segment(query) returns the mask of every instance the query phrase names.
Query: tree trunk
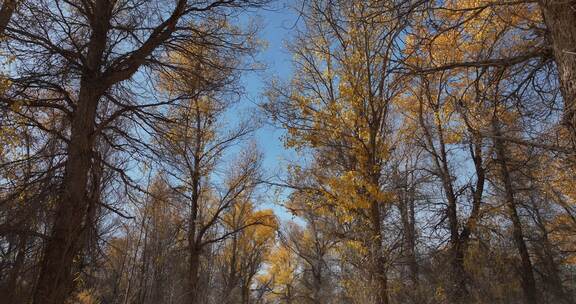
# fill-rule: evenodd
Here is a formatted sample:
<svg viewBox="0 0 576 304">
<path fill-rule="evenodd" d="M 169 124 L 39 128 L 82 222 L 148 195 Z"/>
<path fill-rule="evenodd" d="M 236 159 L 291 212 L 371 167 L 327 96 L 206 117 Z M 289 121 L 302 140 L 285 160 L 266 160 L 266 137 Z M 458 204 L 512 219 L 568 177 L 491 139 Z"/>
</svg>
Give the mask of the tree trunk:
<svg viewBox="0 0 576 304">
<path fill-rule="evenodd" d="M 426 123 L 424 112 L 424 101 L 420 99 L 418 113 L 420 126 L 422 127 L 428 147 L 432 151 L 431 155 L 439 178 L 441 179 L 442 185 L 447 201 L 446 217 L 448 220 L 448 225 L 450 236 L 450 261 L 451 275 L 449 280 L 450 284 L 449 288 L 449 296 L 451 303 L 464 303 L 468 302 L 469 293 L 466 282 L 466 273 L 464 265 L 464 253 L 465 245 L 461 242 L 457 212 L 457 198 L 454 190 L 448 159 L 442 123 L 436 114 L 435 123 L 438 134 L 439 147 L 437 148 L 430 129 Z M 437 105 L 430 103 L 430 108 L 438 114 L 439 109 Z"/>
<path fill-rule="evenodd" d="M 323 272 L 322 265 L 322 261 L 319 259 L 315 259 L 315 264 L 316 264 L 313 268 L 312 266 L 313 286 L 313 294 L 312 296 L 314 300 L 314 303 L 319 304 L 320 304 L 324 303 L 325 299 L 323 297 L 322 287 L 323 283 L 322 272 Z"/>
<path fill-rule="evenodd" d="M 199 165 L 199 161 L 198 157 L 195 157 L 195 165 L 192 180 L 193 191 L 192 198 L 189 223 L 189 234 L 188 239 L 189 247 L 189 274 L 188 272 L 189 280 L 189 289 L 188 304 L 196 304 L 199 298 L 198 285 L 198 276 L 200 265 L 200 259 L 201 249 L 199 246 L 200 241 L 197 235 L 198 205 L 200 196 L 199 192 L 200 190 Z"/>
<path fill-rule="evenodd" d="M 194 175 L 194 185 L 195 189 L 193 194 L 189 227 L 189 234 L 188 238 L 189 244 L 189 270 L 188 277 L 189 283 L 188 287 L 189 289 L 188 304 L 196 304 L 198 300 L 198 276 L 200 265 L 200 248 L 198 248 L 197 236 L 196 235 L 198 213 L 199 187 L 198 188 L 199 183 L 196 175 Z"/>
<path fill-rule="evenodd" d="M 38 304 L 62 304 L 72 289 L 73 277 L 72 268 L 74 259 L 80 251 L 83 243 L 82 236 L 90 203 L 86 193 L 89 173 L 91 167 L 94 123 L 97 105 L 101 94 L 89 80 L 84 80 L 80 92 L 79 100 L 72 124 L 70 141 L 68 147 L 68 156 L 66 164 L 61 196 L 56 209 L 55 220 L 51 236 L 46 245 L 41 266 L 40 274 L 34 296 L 33 303 Z"/>
<path fill-rule="evenodd" d="M 88 198 L 88 181 L 93 157 L 92 153 L 94 141 L 95 119 L 99 100 L 109 87 L 104 87 L 100 77 L 102 62 L 102 58 L 106 45 L 113 3 L 106 0 L 99 0 L 94 3 L 93 13 L 90 23 L 92 30 L 90 37 L 86 59 L 86 65 L 81 78 L 77 104 L 73 116 L 71 124 L 71 133 L 67 149 L 67 158 L 61 194 L 56 209 L 55 220 L 50 238 L 45 247 L 39 277 L 33 299 L 33 304 L 63 304 L 73 287 L 73 275 L 72 271 L 74 260 L 81 250 L 83 242 L 82 237 L 90 208 L 93 201 Z"/>
<path fill-rule="evenodd" d="M 189 289 L 188 304 L 197 304 L 199 297 L 198 286 L 200 262 L 202 231 L 198 231 L 200 194 L 201 190 L 201 174 L 200 170 L 201 164 L 202 146 L 202 140 L 201 136 L 196 136 L 193 153 L 193 166 L 190 170 L 192 195 L 190 204 L 190 208 L 188 243 L 190 252 L 189 253 L 189 271 L 188 275 L 189 285 Z M 200 111 L 196 108 L 196 132 L 201 135 L 202 129 L 200 115 L 201 115 Z"/>
<path fill-rule="evenodd" d="M 520 218 L 517 211 L 515 199 L 515 191 L 513 187 L 506 157 L 506 150 L 504 144 L 500 138 L 500 128 L 499 123 L 495 118 L 492 123 L 495 135 L 494 140 L 496 156 L 500 165 L 501 175 L 504 186 L 506 205 L 512 225 L 513 239 L 521 260 L 521 284 L 524 294 L 525 300 L 527 304 L 538 304 L 538 297 L 532 264 L 524 238 Z"/>
<path fill-rule="evenodd" d="M 200 251 L 195 247 L 190 250 L 189 270 L 188 277 L 189 283 L 188 287 L 189 289 L 188 294 L 189 292 L 189 297 L 188 304 L 194 304 L 198 303 L 199 293 L 198 286 L 199 280 L 198 276 L 200 267 Z"/>
<path fill-rule="evenodd" d="M 242 285 L 241 292 L 241 303 L 244 304 L 250 304 L 250 281 L 246 282 L 245 281 Z"/>
<path fill-rule="evenodd" d="M 16 257 L 16 259 L 8 277 L 8 281 L 5 288 L 5 299 L 7 303 L 24 303 L 25 300 L 19 298 L 20 287 L 19 284 L 19 278 L 21 274 L 24 265 L 27 245 L 27 235 L 23 234 L 18 236 L 18 251 Z"/>
<path fill-rule="evenodd" d="M 414 226 L 413 203 L 412 196 L 406 186 L 402 186 L 399 205 L 401 222 L 402 222 L 403 234 L 403 244 L 404 258 L 405 262 L 408 267 L 409 277 L 413 287 L 418 285 L 418 267 L 415 254 L 415 230 Z"/>
<path fill-rule="evenodd" d="M 546 225 L 536 204 L 533 212 L 535 213 L 537 221 L 537 226 L 540 230 L 541 236 L 539 243 L 541 250 L 539 250 L 539 257 L 543 263 L 545 270 L 543 275 L 544 277 L 543 283 L 547 285 L 554 295 L 555 298 L 558 303 L 567 304 L 573 304 L 573 300 L 565 289 L 561 277 L 562 272 L 555 258 L 554 250 L 549 238 L 549 234 L 547 230 Z"/>
<path fill-rule="evenodd" d="M 564 101 L 564 122 L 570 133 L 572 144 L 576 148 L 576 0 L 541 0 L 540 5 L 545 23 L 549 31 L 555 59 L 558 69 L 561 91 Z"/>
<path fill-rule="evenodd" d="M 441 175 L 444 191 L 445 189 L 448 204 L 446 214 L 448 220 L 450 236 L 450 251 L 451 255 L 450 259 L 452 272 L 452 277 L 450 289 L 450 295 L 452 303 L 465 303 L 469 302 L 469 293 L 466 280 L 467 274 L 464 265 L 465 248 L 466 244 L 460 237 L 458 213 L 457 212 L 457 197 L 455 192 L 448 162 L 448 155 L 444 138 L 442 123 L 437 120 L 437 125 L 439 136 L 439 142 L 440 156 L 435 158 L 437 169 Z M 429 139 L 430 144 L 433 144 L 431 139 Z"/>
<path fill-rule="evenodd" d="M 374 267 L 376 268 L 374 272 L 376 277 L 377 287 L 376 304 L 389 304 L 388 298 L 387 277 L 385 261 L 383 254 L 382 240 L 381 221 L 379 203 L 375 200 L 371 205 L 371 211 L 373 235 L 372 258 L 374 259 L 375 263 Z"/>
<path fill-rule="evenodd" d="M 4 1 L 0 10 L 0 35 L 1 37 L 4 33 L 6 28 L 14 12 L 17 5 L 17 0 L 4 0 Z"/>
<path fill-rule="evenodd" d="M 227 277 L 226 285 L 224 289 L 224 294 L 223 298 L 225 303 L 233 303 L 236 299 L 234 294 L 234 290 L 238 284 L 239 279 L 238 275 L 237 262 L 237 236 L 235 233 L 232 238 L 232 242 L 231 257 L 229 264 L 229 271 Z"/>
</svg>

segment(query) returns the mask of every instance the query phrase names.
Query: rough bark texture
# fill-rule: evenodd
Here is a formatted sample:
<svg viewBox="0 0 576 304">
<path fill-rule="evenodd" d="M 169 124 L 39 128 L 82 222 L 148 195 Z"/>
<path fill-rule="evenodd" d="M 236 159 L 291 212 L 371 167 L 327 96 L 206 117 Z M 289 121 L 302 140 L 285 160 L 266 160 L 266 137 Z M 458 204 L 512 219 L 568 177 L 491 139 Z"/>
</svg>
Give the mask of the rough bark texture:
<svg viewBox="0 0 576 304">
<path fill-rule="evenodd" d="M 0 36 L 2 36 L 16 8 L 17 4 L 17 0 L 4 0 L 4 1 L 0 9 Z"/>
<path fill-rule="evenodd" d="M 550 241 L 546 225 L 544 224 L 544 220 L 538 208 L 534 208 L 533 212 L 534 212 L 537 219 L 537 226 L 540 231 L 539 246 L 540 250 L 536 251 L 539 258 L 544 266 L 545 272 L 543 275 L 544 279 L 543 282 L 554 295 L 556 302 L 564 304 L 573 304 L 573 300 L 565 288 L 560 275 L 562 272 L 557 261 L 556 262 L 553 246 Z"/>
<path fill-rule="evenodd" d="M 554 56 L 558 69 L 561 90 L 564 101 L 564 122 L 570 133 L 573 146 L 576 148 L 576 0 L 541 0 L 540 5 L 545 23 L 548 29 L 553 48 Z"/>
<path fill-rule="evenodd" d="M 375 269 L 374 273 L 377 285 L 376 304 L 389 304 L 388 287 L 388 282 L 386 264 L 386 257 L 384 256 L 383 243 L 382 227 L 381 223 L 383 218 L 382 214 L 381 205 L 385 203 L 371 198 L 370 213 L 372 229 L 372 258 L 375 264 Z M 379 128 L 380 124 L 378 119 L 374 120 L 371 125 L 369 138 L 368 161 L 366 165 L 368 176 L 366 177 L 373 186 L 380 187 L 381 167 L 378 154 L 378 144 Z M 373 116 L 378 118 L 378 115 Z M 375 101 L 371 98 L 372 102 Z"/>
</svg>

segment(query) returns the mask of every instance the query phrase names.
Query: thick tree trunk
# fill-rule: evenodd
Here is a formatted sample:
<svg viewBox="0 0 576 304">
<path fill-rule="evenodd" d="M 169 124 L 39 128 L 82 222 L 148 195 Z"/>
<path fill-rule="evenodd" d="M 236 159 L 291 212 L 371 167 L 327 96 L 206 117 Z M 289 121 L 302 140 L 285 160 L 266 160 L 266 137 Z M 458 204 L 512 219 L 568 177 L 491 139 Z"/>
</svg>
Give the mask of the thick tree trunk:
<svg viewBox="0 0 576 304">
<path fill-rule="evenodd" d="M 94 89 L 88 81 L 84 81 L 83 86 L 80 92 L 78 106 L 72 124 L 70 141 L 68 147 L 68 158 L 66 164 L 61 196 L 56 209 L 55 220 L 51 236 L 46 245 L 38 281 L 33 300 L 35 304 L 62 304 L 72 289 L 73 269 L 73 261 L 82 248 L 82 236 L 90 203 L 86 193 L 89 173 L 92 161 L 92 135 L 97 104 L 101 93 Z"/>
<path fill-rule="evenodd" d="M 540 5 L 545 23 L 549 31 L 556 63 L 557 64 L 562 95 L 564 100 L 564 122 L 570 133 L 573 146 L 576 149 L 576 0 L 541 0 Z"/>
<path fill-rule="evenodd" d="M 418 263 L 416 257 L 416 228 L 415 209 L 414 192 L 409 193 L 410 198 L 408 203 L 409 221 L 408 229 L 409 233 L 409 237 L 407 241 L 409 249 L 409 264 L 411 280 L 415 286 L 419 286 L 419 270 Z M 415 191 L 414 188 L 410 191 Z"/>
<path fill-rule="evenodd" d="M 517 210 L 515 198 L 515 191 L 513 187 L 506 156 L 506 150 L 504 144 L 500 138 L 501 137 L 499 122 L 494 119 L 493 123 L 493 127 L 495 135 L 494 140 L 496 156 L 500 166 L 501 176 L 504 186 L 506 205 L 512 225 L 512 232 L 514 242 L 521 260 L 521 266 L 520 271 L 521 279 L 521 283 L 526 303 L 529 304 L 538 304 L 538 295 L 533 271 L 533 267 L 523 234 L 522 225 Z"/>
<path fill-rule="evenodd" d="M 424 103 L 421 99 L 419 106 L 419 121 L 423 131 L 429 148 L 433 151 L 432 158 L 446 196 L 447 202 L 446 216 L 450 235 L 450 261 L 451 275 L 449 281 L 451 286 L 448 286 L 450 303 L 465 303 L 469 302 L 469 293 L 467 285 L 467 274 L 464 266 L 465 246 L 465 242 L 462 242 L 459 230 L 459 224 L 457 210 L 457 198 L 454 189 L 448 161 L 448 156 L 445 142 L 442 122 L 437 117 L 435 123 L 438 133 L 438 144 L 436 144 L 424 117 Z M 438 107 L 431 104 L 431 108 L 435 111 L 439 111 Z"/>
<path fill-rule="evenodd" d="M 73 266 L 74 260 L 81 250 L 84 243 L 82 237 L 89 211 L 93 202 L 88 196 L 88 181 L 93 157 L 92 153 L 95 136 L 95 120 L 98 104 L 101 97 L 107 89 L 100 78 L 102 62 L 102 56 L 106 47 L 107 35 L 109 30 L 113 3 L 107 0 L 99 0 L 94 3 L 90 23 L 92 31 L 88 45 L 85 69 L 81 78 L 77 104 L 73 116 L 71 124 L 71 133 L 67 149 L 67 158 L 61 194 L 56 209 L 55 219 L 50 238 L 45 247 L 39 277 L 33 299 L 33 304 L 63 304 L 73 287 Z"/>
<path fill-rule="evenodd" d="M 188 304 L 194 304 L 198 303 L 199 295 L 198 285 L 199 281 L 199 277 L 198 277 L 200 266 L 200 251 L 195 247 L 190 250 L 188 279 L 189 281 L 188 290 Z"/>
<path fill-rule="evenodd" d="M 465 245 L 463 241 L 461 240 L 458 226 L 457 207 L 457 201 L 451 185 L 447 185 L 448 193 L 447 192 L 448 201 L 447 216 L 449 225 L 450 237 L 450 263 L 452 272 L 451 277 L 450 295 L 452 303 L 463 303 L 468 302 L 469 293 L 466 281 L 466 271 L 464 265 Z"/>
<path fill-rule="evenodd" d="M 522 286 L 525 298 L 527 304 L 538 304 L 536 285 L 533 273 L 533 269 L 529 254 L 523 235 L 520 219 L 517 212 L 515 204 L 509 199 L 513 199 L 513 196 L 507 194 L 506 197 L 509 214 L 513 224 L 513 238 L 521 259 L 521 270 Z"/>
<path fill-rule="evenodd" d="M 250 290 L 249 286 L 245 285 L 242 286 L 241 295 L 241 303 L 244 304 L 250 304 Z"/>
<path fill-rule="evenodd" d="M 319 304 L 325 303 L 325 299 L 323 297 L 323 282 L 322 271 L 323 273 L 322 260 L 320 259 L 315 259 L 315 263 L 316 265 L 312 268 L 313 282 L 313 289 L 312 296 L 314 303 Z"/>
<path fill-rule="evenodd" d="M 4 1 L 0 9 L 0 36 L 2 36 L 3 35 L 10 20 L 16 8 L 17 4 L 17 0 L 4 0 Z"/>
<path fill-rule="evenodd" d="M 188 302 L 190 304 L 197 304 L 199 296 L 198 284 L 199 280 L 198 276 L 200 267 L 200 259 L 201 249 L 198 245 L 197 232 L 198 210 L 199 194 L 199 178 L 197 172 L 193 175 L 193 184 L 194 190 L 192 198 L 190 219 L 189 220 L 189 234 L 188 238 L 189 248 L 189 269 L 188 278 L 189 282 L 188 289 L 189 287 Z"/>
<path fill-rule="evenodd" d="M 198 228 L 199 216 L 201 184 L 201 174 L 200 170 L 201 166 L 202 144 L 202 136 L 196 136 L 193 153 L 193 166 L 190 170 L 190 174 L 192 179 L 191 184 L 192 195 L 190 204 L 189 231 L 188 239 L 189 251 L 189 270 L 188 277 L 189 289 L 188 304 L 195 304 L 199 302 L 198 277 L 200 266 L 200 261 L 202 233 Z M 200 134 L 202 133 L 201 118 L 201 114 L 197 109 L 196 114 L 196 131 Z"/>
<path fill-rule="evenodd" d="M 238 253 L 237 250 L 237 243 L 238 243 L 236 234 L 234 234 L 232 238 L 232 242 L 231 257 L 230 262 L 228 266 L 230 267 L 228 272 L 224 295 L 223 298 L 225 303 L 232 303 L 237 300 L 234 294 L 234 290 L 237 286 L 240 278 L 238 277 L 237 258 Z"/>
</svg>

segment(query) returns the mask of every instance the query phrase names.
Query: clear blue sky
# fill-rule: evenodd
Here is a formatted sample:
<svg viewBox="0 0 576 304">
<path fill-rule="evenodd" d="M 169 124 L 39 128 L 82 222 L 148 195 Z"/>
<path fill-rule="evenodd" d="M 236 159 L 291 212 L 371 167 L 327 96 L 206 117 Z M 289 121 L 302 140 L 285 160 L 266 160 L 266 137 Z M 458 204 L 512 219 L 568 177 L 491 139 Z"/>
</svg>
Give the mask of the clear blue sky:
<svg viewBox="0 0 576 304">
<path fill-rule="evenodd" d="M 250 14 L 250 17 L 254 18 L 261 23 L 262 28 L 259 37 L 267 43 L 267 47 L 260 52 L 257 59 L 266 65 L 266 70 L 258 73 L 249 73 L 244 76 L 242 80 L 244 86 L 247 93 L 245 99 L 241 102 L 248 106 L 253 106 L 253 103 L 262 100 L 265 87 L 265 83 L 273 77 L 279 77 L 285 79 L 290 77 L 292 70 L 291 57 L 293 56 L 285 49 L 286 41 L 290 39 L 292 34 L 292 29 L 298 19 L 293 10 L 288 7 L 290 1 L 276 1 L 269 9 L 256 11 Z M 279 169 L 278 164 L 280 160 L 287 157 L 290 153 L 284 149 L 280 137 L 283 132 L 270 126 L 266 126 L 258 132 L 256 137 L 258 144 L 264 154 L 264 166 L 270 171 L 274 171 Z"/>
<path fill-rule="evenodd" d="M 292 72 L 292 56 L 286 49 L 286 42 L 291 39 L 293 28 L 298 21 L 298 17 L 289 6 L 292 1 L 275 1 L 269 9 L 261 9 L 248 14 L 247 18 L 254 18 L 261 26 L 259 38 L 265 41 L 267 45 L 257 56 L 257 60 L 266 66 L 266 70 L 256 73 L 248 73 L 243 76 L 242 83 L 246 91 L 246 95 L 240 103 L 239 108 L 254 108 L 256 103 L 262 101 L 266 82 L 273 77 L 278 77 L 282 79 L 289 79 Z M 263 163 L 267 177 L 283 172 L 283 160 L 290 158 L 294 153 L 284 148 L 281 138 L 283 131 L 269 125 L 266 125 L 255 134 L 256 141 L 264 156 Z M 270 201 L 262 207 L 273 208 L 277 215 L 284 221 L 293 217 L 282 208 Z M 272 194 L 268 199 L 272 200 Z"/>
</svg>

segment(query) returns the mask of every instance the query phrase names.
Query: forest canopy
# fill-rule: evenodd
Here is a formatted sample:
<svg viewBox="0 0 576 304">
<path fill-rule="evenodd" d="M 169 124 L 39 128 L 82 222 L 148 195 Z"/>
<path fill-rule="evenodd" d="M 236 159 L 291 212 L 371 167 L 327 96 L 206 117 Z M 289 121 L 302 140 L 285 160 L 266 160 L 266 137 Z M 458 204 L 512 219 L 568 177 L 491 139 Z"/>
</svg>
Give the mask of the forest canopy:
<svg viewBox="0 0 576 304">
<path fill-rule="evenodd" d="M 10 304 L 410 304 L 519 303 L 528 304 L 576 304 L 576 0 L 407 0 L 2 0 L 0 15 L 0 302 Z M 282 41 L 284 55 L 270 47 L 262 32 Z M 295 17 L 280 30 L 269 25 L 274 18 Z M 266 164 L 274 148 L 281 157 L 274 168 Z M 274 61 L 289 56 L 289 66 L 265 62 L 266 55 Z"/>
</svg>

